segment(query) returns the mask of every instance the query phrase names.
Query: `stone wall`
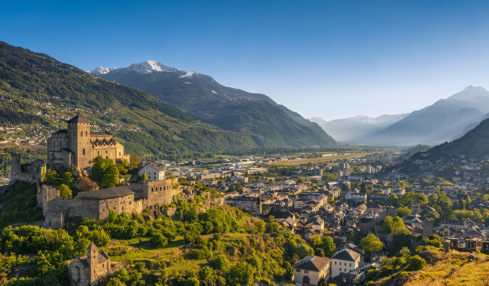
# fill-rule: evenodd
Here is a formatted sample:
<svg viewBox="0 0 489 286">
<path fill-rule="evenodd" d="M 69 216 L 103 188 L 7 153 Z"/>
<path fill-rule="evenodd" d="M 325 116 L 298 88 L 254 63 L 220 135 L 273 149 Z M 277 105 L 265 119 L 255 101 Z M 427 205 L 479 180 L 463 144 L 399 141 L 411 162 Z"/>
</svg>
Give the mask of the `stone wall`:
<svg viewBox="0 0 489 286">
<path fill-rule="evenodd" d="M 46 165 L 44 161 L 38 159 L 33 162 L 29 164 L 21 164 L 21 159 L 20 154 L 11 154 L 11 159 L 10 184 L 12 184 L 16 181 L 23 181 L 31 183 L 38 183 L 42 181 L 43 176 L 46 172 Z"/>
</svg>

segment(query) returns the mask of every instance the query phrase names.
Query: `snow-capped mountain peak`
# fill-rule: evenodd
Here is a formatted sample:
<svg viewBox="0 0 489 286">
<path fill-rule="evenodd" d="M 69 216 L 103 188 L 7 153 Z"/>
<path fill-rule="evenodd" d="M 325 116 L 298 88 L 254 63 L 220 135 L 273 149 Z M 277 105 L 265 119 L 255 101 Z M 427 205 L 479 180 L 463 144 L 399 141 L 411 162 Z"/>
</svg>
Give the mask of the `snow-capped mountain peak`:
<svg viewBox="0 0 489 286">
<path fill-rule="evenodd" d="M 154 72 L 176 72 L 181 74 L 185 74 L 186 72 L 182 70 L 175 68 L 167 66 L 157 61 L 146 61 L 139 63 L 135 63 L 125 68 L 107 68 L 99 67 L 88 72 L 95 75 L 101 75 L 106 74 L 112 72 L 134 72 L 142 74 L 146 74 Z"/>
<path fill-rule="evenodd" d="M 464 101 L 467 102 L 474 103 L 487 102 L 489 99 L 489 91 L 480 86 L 474 86 L 470 85 L 460 92 L 453 95 L 448 98 L 448 100 Z"/>
<path fill-rule="evenodd" d="M 104 74 L 106 74 L 112 71 L 117 69 L 116 67 L 110 68 L 108 68 L 98 67 L 90 71 L 87 71 L 90 73 L 98 76 Z"/>
</svg>

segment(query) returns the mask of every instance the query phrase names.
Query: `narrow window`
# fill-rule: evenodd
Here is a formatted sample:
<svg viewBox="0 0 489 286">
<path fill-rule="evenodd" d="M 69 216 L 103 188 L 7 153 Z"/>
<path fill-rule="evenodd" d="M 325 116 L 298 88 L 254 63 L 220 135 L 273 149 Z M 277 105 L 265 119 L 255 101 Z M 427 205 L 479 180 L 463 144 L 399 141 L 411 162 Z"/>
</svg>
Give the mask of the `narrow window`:
<svg viewBox="0 0 489 286">
<path fill-rule="evenodd" d="M 106 149 L 105 154 L 108 154 L 108 151 Z"/>
<path fill-rule="evenodd" d="M 85 134 L 86 137 L 88 137 L 88 131 L 86 131 Z"/>
<path fill-rule="evenodd" d="M 83 131 L 81 131 L 80 134 L 81 137 L 83 137 Z"/>
<path fill-rule="evenodd" d="M 83 149 L 83 155 L 85 155 L 85 149 Z"/>
</svg>

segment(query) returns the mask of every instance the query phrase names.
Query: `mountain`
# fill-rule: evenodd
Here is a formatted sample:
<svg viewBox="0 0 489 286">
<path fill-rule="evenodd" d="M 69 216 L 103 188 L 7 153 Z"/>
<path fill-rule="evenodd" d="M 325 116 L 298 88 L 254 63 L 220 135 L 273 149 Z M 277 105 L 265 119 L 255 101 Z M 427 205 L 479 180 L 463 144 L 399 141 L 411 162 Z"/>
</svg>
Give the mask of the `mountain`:
<svg viewBox="0 0 489 286">
<path fill-rule="evenodd" d="M 375 143 L 394 144 L 401 144 L 405 145 L 410 144 L 428 143 L 448 141 L 452 139 L 463 131 L 468 125 L 479 121 L 484 114 L 489 112 L 489 92 L 482 87 L 469 86 L 462 91 L 446 99 L 439 100 L 432 105 L 413 112 L 401 120 L 395 123 L 378 133 L 368 138 L 367 142 Z"/>
<path fill-rule="evenodd" d="M 469 131 L 462 137 L 451 142 L 446 142 L 430 149 L 425 152 L 431 154 L 426 158 L 434 160 L 440 157 L 457 158 L 461 155 L 465 155 L 465 158 L 470 158 L 481 159 L 486 156 L 489 156 L 489 119 L 485 119 L 473 129 Z M 412 159 L 419 159 L 415 154 Z"/>
<path fill-rule="evenodd" d="M 319 117 L 310 118 L 311 121 L 316 123 L 335 139 L 339 141 L 352 142 L 361 143 L 366 138 L 373 136 L 381 131 L 385 128 L 397 122 L 407 116 L 409 114 L 400 114 L 396 115 L 382 115 L 378 117 L 370 117 L 361 115 L 344 119 L 339 119 L 327 121 Z"/>
<path fill-rule="evenodd" d="M 483 121 L 489 118 L 489 113 L 485 114 L 480 120 L 469 124 L 464 128 L 462 132 L 453 138 L 453 140 L 463 137 L 467 132 L 473 129 Z"/>
<path fill-rule="evenodd" d="M 87 73 L 73 66 L 58 61 L 50 56 L 0 42 L 0 125 L 19 124 L 36 125 L 39 130 L 53 131 L 64 127 L 63 122 L 81 112 L 93 125 L 103 129 L 107 128 L 117 136 L 119 141 L 124 144 L 129 151 L 144 154 L 155 155 L 157 159 L 169 155 L 179 156 L 185 154 L 239 150 L 258 147 L 249 134 L 224 131 L 197 121 L 183 111 L 159 100 L 153 96 L 140 90 L 103 79 Z M 143 73 L 145 67 L 134 67 Z M 99 69 L 99 73 L 111 71 Z"/>
<path fill-rule="evenodd" d="M 337 142 L 316 124 L 304 118 L 298 114 L 276 103 L 266 95 L 251 93 L 241 90 L 223 86 L 209 76 L 195 72 L 188 72 L 167 66 L 155 61 L 147 61 L 124 68 L 112 68 L 108 69 L 100 67 L 89 72 L 105 79 L 140 89 L 153 95 L 161 101 L 177 107 L 186 112 L 195 119 L 232 132 L 243 132 L 251 135 L 257 145 L 276 147 L 300 147 L 333 145 Z"/>
</svg>

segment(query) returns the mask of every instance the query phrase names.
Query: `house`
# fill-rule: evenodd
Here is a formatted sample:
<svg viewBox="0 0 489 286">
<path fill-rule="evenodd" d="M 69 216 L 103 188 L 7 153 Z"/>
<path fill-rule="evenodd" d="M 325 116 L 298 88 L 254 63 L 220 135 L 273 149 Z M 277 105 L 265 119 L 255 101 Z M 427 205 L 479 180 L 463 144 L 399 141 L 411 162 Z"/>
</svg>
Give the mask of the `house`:
<svg viewBox="0 0 489 286">
<path fill-rule="evenodd" d="M 147 176 L 148 177 L 148 181 L 155 181 L 164 180 L 165 178 L 165 169 L 156 164 L 147 164 L 139 170 L 138 174 L 140 178 L 144 172 Z"/>
<path fill-rule="evenodd" d="M 326 280 L 328 280 L 330 276 L 330 271 L 331 259 L 326 257 L 312 256 L 306 256 L 305 258 L 298 262 L 294 265 L 294 277 L 293 281 L 295 282 L 297 286 L 308 285 L 318 285 L 319 280 L 323 278 Z"/>
<path fill-rule="evenodd" d="M 365 193 L 347 193 L 345 196 L 346 201 L 351 200 L 358 202 L 366 202 L 367 198 L 367 194 Z"/>
<path fill-rule="evenodd" d="M 353 250 L 349 249 L 344 249 L 332 255 L 331 262 L 331 277 L 337 277 L 341 272 L 346 273 L 358 268 L 360 264 L 361 260 L 361 254 Z"/>
</svg>

